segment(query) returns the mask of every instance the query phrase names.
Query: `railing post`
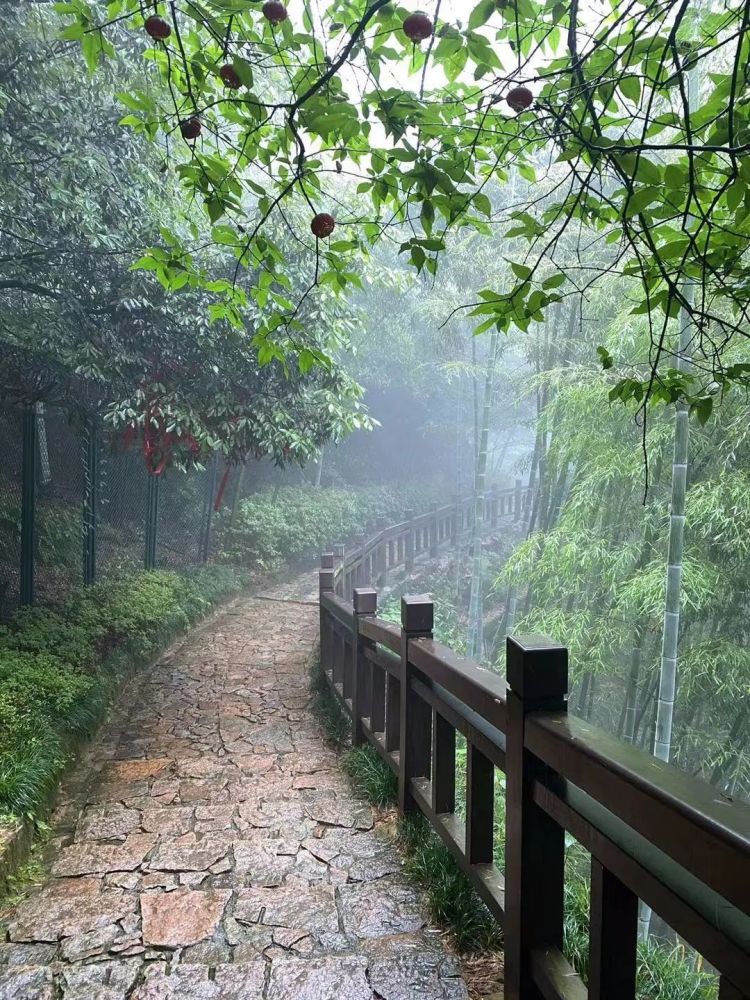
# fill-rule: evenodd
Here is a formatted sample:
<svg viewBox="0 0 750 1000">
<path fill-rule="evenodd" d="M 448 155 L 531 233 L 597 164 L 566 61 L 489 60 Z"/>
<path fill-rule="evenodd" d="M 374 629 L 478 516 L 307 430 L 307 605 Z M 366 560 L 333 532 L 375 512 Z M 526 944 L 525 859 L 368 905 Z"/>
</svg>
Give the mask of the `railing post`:
<svg viewBox="0 0 750 1000">
<path fill-rule="evenodd" d="M 409 523 L 406 533 L 405 544 L 405 569 L 407 573 L 413 571 L 415 548 L 415 532 L 414 523 L 415 514 L 413 510 L 406 511 L 406 518 Z"/>
<path fill-rule="evenodd" d="M 431 518 L 429 524 L 429 554 L 431 559 L 438 557 L 438 523 L 437 512 L 438 506 L 436 502 L 433 502 L 430 507 Z"/>
<path fill-rule="evenodd" d="M 361 721 L 363 716 L 369 718 L 371 714 L 372 684 L 371 685 L 372 665 L 366 656 L 366 650 L 374 647 L 375 643 L 360 634 L 360 621 L 365 616 L 374 616 L 377 612 L 377 591 L 372 588 L 356 588 L 353 593 L 353 625 L 352 648 L 353 663 L 352 680 L 352 746 L 361 746 L 365 739 Z"/>
<path fill-rule="evenodd" d="M 417 808 L 411 793 L 411 778 L 430 775 L 432 717 L 430 707 L 412 690 L 412 680 L 416 672 L 409 661 L 409 643 L 415 638 L 431 638 L 434 618 L 434 604 L 426 595 L 416 596 L 403 596 L 401 600 L 401 623 L 400 721 L 401 745 L 399 759 L 399 811 L 402 816 Z"/>
<path fill-rule="evenodd" d="M 25 605 L 33 604 L 36 537 L 35 512 L 38 454 L 37 409 L 36 404 L 30 403 L 24 407 L 22 419 L 22 477 L 20 575 L 20 604 Z"/>
<path fill-rule="evenodd" d="M 514 521 L 517 522 L 521 519 L 522 507 L 522 479 L 516 479 L 515 482 L 514 509 Z"/>
<path fill-rule="evenodd" d="M 564 830 L 535 804 L 532 797 L 535 780 L 546 769 L 524 747 L 526 718 L 530 713 L 542 711 L 561 712 L 567 708 L 568 659 L 567 649 L 539 636 L 521 637 L 507 638 L 506 669 L 509 688 L 507 697 L 506 768 L 506 836 L 505 859 L 506 880 L 505 943 L 505 1000 L 541 1000 L 542 995 L 534 985 L 530 972 L 530 955 L 534 948 L 563 948 Z"/>
<path fill-rule="evenodd" d="M 320 632 L 320 650 L 321 666 L 327 672 L 329 660 L 333 671 L 332 643 L 333 635 L 329 631 L 328 613 L 321 599 L 326 594 L 332 594 L 334 590 L 334 582 L 333 553 L 321 553 L 319 576 L 319 610 Z"/>
<path fill-rule="evenodd" d="M 498 523 L 498 508 L 499 502 L 497 486 L 493 486 L 490 495 L 490 514 L 491 528 L 496 530 Z"/>
</svg>

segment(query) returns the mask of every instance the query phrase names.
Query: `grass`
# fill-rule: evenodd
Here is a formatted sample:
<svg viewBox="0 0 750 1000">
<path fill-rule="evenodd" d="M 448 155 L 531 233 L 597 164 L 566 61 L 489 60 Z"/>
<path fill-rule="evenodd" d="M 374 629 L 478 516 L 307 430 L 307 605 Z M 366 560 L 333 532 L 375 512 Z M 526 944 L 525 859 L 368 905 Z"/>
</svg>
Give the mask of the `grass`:
<svg viewBox="0 0 750 1000">
<path fill-rule="evenodd" d="M 337 701 L 330 688 L 318 655 L 311 665 L 311 676 L 312 708 L 324 731 L 327 740 L 337 748 L 343 748 L 350 734 L 350 726 L 341 710 Z"/>
<path fill-rule="evenodd" d="M 398 784 L 396 776 L 370 745 L 364 745 L 349 750 L 343 757 L 343 767 L 360 794 L 376 807 L 383 808 L 394 805 L 398 795 Z"/>
<path fill-rule="evenodd" d="M 420 813 L 402 818 L 399 824 L 399 840 L 406 854 L 406 871 L 425 891 L 432 919 L 452 931 L 458 949 L 464 952 L 475 953 L 499 947 L 502 939 L 501 929 L 477 894 L 448 849 L 434 832 Z"/>
</svg>

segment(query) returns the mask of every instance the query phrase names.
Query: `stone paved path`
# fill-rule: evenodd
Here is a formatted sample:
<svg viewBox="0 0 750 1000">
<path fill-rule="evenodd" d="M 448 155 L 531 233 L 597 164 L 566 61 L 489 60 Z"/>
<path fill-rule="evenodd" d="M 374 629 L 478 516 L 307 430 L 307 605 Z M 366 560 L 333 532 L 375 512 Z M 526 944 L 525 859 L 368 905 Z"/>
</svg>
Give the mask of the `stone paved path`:
<svg viewBox="0 0 750 1000">
<path fill-rule="evenodd" d="M 398 854 L 374 825 L 371 808 L 353 795 L 308 708 L 308 660 L 317 631 L 317 608 L 277 598 L 306 596 L 303 590 L 271 592 L 276 601 L 244 598 L 192 633 L 124 692 L 116 712 L 67 783 L 54 818 L 50 880 L 7 916 L 7 940 L 0 944 L 0 1000 L 150 1000 L 173 997 L 190 1000 L 464 1000 L 467 994 L 454 959 L 444 951 L 440 936 L 426 926 L 419 897 L 401 873 Z"/>
</svg>

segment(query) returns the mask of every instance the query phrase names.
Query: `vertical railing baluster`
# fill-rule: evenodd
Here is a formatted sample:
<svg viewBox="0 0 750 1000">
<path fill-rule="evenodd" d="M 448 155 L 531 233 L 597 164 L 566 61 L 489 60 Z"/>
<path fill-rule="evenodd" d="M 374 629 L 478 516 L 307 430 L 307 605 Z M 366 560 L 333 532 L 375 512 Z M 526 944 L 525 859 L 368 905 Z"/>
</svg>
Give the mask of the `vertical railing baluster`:
<svg viewBox="0 0 750 1000">
<path fill-rule="evenodd" d="M 544 772 L 544 766 L 524 748 L 526 715 L 540 711 L 564 712 L 567 706 L 567 650 L 539 637 L 522 638 L 508 637 L 506 659 L 507 682 L 506 780 L 505 915 L 505 1000 L 540 1000 L 541 995 L 534 984 L 530 971 L 530 953 L 535 948 L 563 948 L 564 845 L 564 830 L 533 801 L 532 794 L 537 776 Z"/>
<path fill-rule="evenodd" d="M 382 536 L 376 550 L 375 581 L 378 587 L 383 588 L 387 586 L 388 563 L 388 541 L 385 535 L 387 528 L 387 519 L 381 519 L 378 523 L 378 529 Z"/>
<path fill-rule="evenodd" d="M 344 657 L 345 653 L 343 632 L 336 622 L 332 620 L 333 630 L 333 655 L 332 678 L 334 685 L 343 684 L 344 674 Z"/>
<path fill-rule="evenodd" d="M 324 670 L 331 670 L 332 679 L 335 679 L 335 656 L 334 658 L 332 624 L 329 613 L 325 607 L 322 600 L 325 595 L 333 593 L 334 582 L 333 559 L 332 554 L 325 553 L 321 555 L 321 564 L 319 572 L 319 609 L 320 631 L 320 649 L 321 663 Z"/>
<path fill-rule="evenodd" d="M 748 996 L 732 984 L 726 976 L 720 976 L 718 1000 L 748 1000 Z"/>
<path fill-rule="evenodd" d="M 438 546 L 439 542 L 438 535 L 438 530 L 437 503 L 432 503 L 430 510 L 430 519 L 428 532 L 429 542 L 429 552 L 430 558 L 436 558 L 438 554 Z"/>
<path fill-rule="evenodd" d="M 371 666 L 370 685 L 371 708 L 370 721 L 370 728 L 373 733 L 384 733 L 386 726 L 386 692 L 387 672 L 372 662 Z"/>
<path fill-rule="evenodd" d="M 393 674 L 389 673 L 387 678 L 386 695 L 385 742 L 385 747 L 388 752 L 400 751 L 401 745 L 400 712 L 401 697 L 400 692 L 400 679 Z"/>
<path fill-rule="evenodd" d="M 612 873 L 602 866 L 598 860 L 592 857 L 591 864 L 590 930 L 589 937 L 589 1000 L 634 1000 L 636 987 L 636 962 L 638 919 L 638 898 Z"/>
<path fill-rule="evenodd" d="M 433 709 L 432 722 L 433 736 L 432 759 L 432 808 L 437 813 L 453 813 L 455 809 L 455 789 L 456 735 L 454 727 L 436 711 Z"/>
<path fill-rule="evenodd" d="M 409 522 L 405 538 L 405 567 L 407 574 L 413 570 L 415 553 L 416 534 L 416 530 L 413 523 L 414 519 L 414 512 L 410 510 L 406 515 L 408 522 Z"/>
<path fill-rule="evenodd" d="M 491 863 L 493 859 L 494 780 L 494 764 L 469 741 L 467 747 L 466 794 L 466 857 L 470 864 L 482 864 Z"/>
<path fill-rule="evenodd" d="M 522 479 L 516 479 L 515 482 L 514 505 L 514 521 L 518 522 L 521 518 L 522 512 Z"/>
<path fill-rule="evenodd" d="M 415 806 L 411 791 L 411 778 L 429 776 L 431 759 L 431 727 L 432 721 L 430 708 L 413 690 L 412 681 L 418 673 L 409 661 L 409 643 L 416 638 L 432 638 L 434 607 L 432 600 L 424 596 L 403 596 L 401 600 L 401 677 L 400 729 L 402 736 L 402 742 L 399 760 L 399 812 L 403 815 L 414 810 Z"/>
<path fill-rule="evenodd" d="M 353 595 L 352 671 L 352 744 L 359 747 L 365 739 L 361 721 L 363 717 L 371 717 L 372 712 L 371 699 L 371 664 L 366 655 L 367 649 L 374 649 L 375 643 L 360 634 L 360 621 L 365 616 L 374 616 L 377 612 L 377 591 L 371 588 L 356 588 Z"/>
<path fill-rule="evenodd" d="M 344 595 L 345 575 L 343 571 L 343 566 L 345 555 L 345 546 L 340 543 L 333 546 L 334 564 L 335 569 L 334 584 L 335 593 L 342 598 Z"/>
</svg>

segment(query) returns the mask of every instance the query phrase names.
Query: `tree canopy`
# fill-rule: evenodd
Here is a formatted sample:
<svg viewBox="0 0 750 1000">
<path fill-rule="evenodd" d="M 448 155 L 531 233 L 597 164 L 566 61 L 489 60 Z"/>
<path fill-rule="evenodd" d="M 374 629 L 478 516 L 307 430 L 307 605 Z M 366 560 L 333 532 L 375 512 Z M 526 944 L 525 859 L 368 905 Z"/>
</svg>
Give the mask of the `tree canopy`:
<svg viewBox="0 0 750 1000">
<path fill-rule="evenodd" d="M 232 462 L 265 455 L 280 464 L 309 460 L 322 444 L 370 422 L 360 404 L 362 389 L 331 356 L 347 343 L 353 317 L 325 286 L 301 304 L 299 314 L 305 330 L 263 354 L 252 337 L 263 298 L 234 309 L 231 319 L 211 291 L 230 286 L 234 261 L 229 251 L 211 236 L 207 222 L 188 220 L 183 195 L 160 150 L 120 127 L 119 88 L 139 85 L 142 67 L 126 47 L 96 81 L 88 81 L 77 52 L 57 38 L 61 20 L 39 5 L 26 6 L 0 41 L 0 129 L 7 141 L 0 144 L 0 225 L 3 247 L 0 257 L 0 327 L 5 363 L 0 382 L 2 393 L 18 399 L 60 401 L 73 408 L 103 411 L 110 425 L 129 442 L 137 438 L 152 472 L 171 462 L 189 466 L 217 448 Z M 287 233 L 275 233 L 286 259 L 289 295 L 301 294 L 300 254 Z M 195 244 L 182 275 L 172 277 L 168 292 L 158 280 L 173 248 L 192 240 Z M 141 268 L 131 267 L 148 245 L 154 248 Z M 205 281 L 189 281 L 192 273 L 205 275 Z"/>
<path fill-rule="evenodd" d="M 605 275 L 627 276 L 634 312 L 648 316 L 650 334 L 647 354 L 621 358 L 599 344 L 603 366 L 624 365 L 611 396 L 639 401 L 684 399 L 705 420 L 717 393 L 748 378 L 748 364 L 733 355 L 733 343 L 746 335 L 750 198 L 748 73 L 750 3 L 673 0 L 602 0 L 594 5 L 545 0 L 481 0 L 471 9 L 431 0 L 420 13 L 388 0 L 308 0 L 288 6 L 249 0 L 177 0 L 170 2 L 68 0 L 55 6 L 68 20 L 62 37 L 80 42 L 90 70 L 116 49 L 139 47 L 152 73 L 123 90 L 124 123 L 153 140 L 175 166 L 191 209 L 201 200 L 212 224 L 212 239 L 232 252 L 236 270 L 220 291 L 228 318 L 249 299 L 264 303 L 256 338 L 261 358 L 305 327 L 299 311 L 310 289 L 322 285 L 343 291 L 355 278 L 358 256 L 379 239 L 395 239 L 415 268 L 434 275 L 455 231 L 466 227 L 518 237 L 507 284 L 468 290 L 464 305 L 483 328 L 527 328 L 564 295 L 585 293 Z M 163 285 L 211 283 L 193 262 L 191 241 L 181 238 L 153 251 Z M 279 223 L 291 229 L 304 261 L 305 287 L 290 298 L 286 256 L 277 237 Z M 681 308 L 690 325 L 690 371 L 678 370 L 672 326 Z M 526 180 L 516 202 L 496 208 L 490 196 L 492 182 L 513 176 Z M 561 242 L 574 245 L 578 260 L 559 261 Z"/>
</svg>

